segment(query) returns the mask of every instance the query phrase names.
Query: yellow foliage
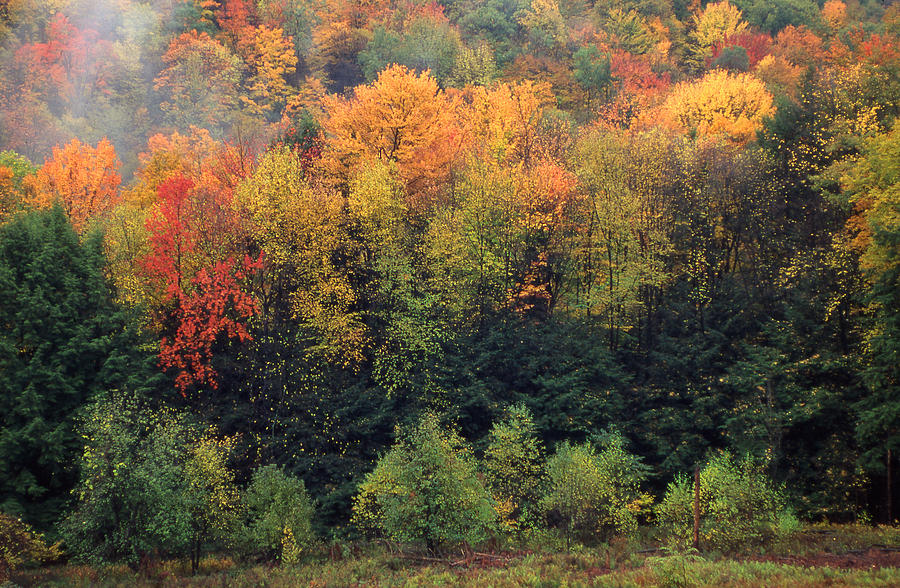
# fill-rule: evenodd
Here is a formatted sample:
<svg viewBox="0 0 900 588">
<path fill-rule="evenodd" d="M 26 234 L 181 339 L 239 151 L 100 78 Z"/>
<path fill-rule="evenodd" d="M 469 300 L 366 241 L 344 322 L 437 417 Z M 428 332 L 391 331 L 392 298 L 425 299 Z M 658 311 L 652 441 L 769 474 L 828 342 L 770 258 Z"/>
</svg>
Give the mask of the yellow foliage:
<svg viewBox="0 0 900 588">
<path fill-rule="evenodd" d="M 252 72 L 246 88 L 251 96 L 240 96 L 243 102 L 255 115 L 262 115 L 279 110 L 284 106 L 295 91 L 287 82 L 285 78 L 295 72 L 298 60 L 291 40 L 285 37 L 283 30 L 279 28 L 270 28 L 264 25 L 256 27 L 243 38 L 247 40 L 241 46 L 242 56 Z"/>
<path fill-rule="evenodd" d="M 546 108 L 552 103 L 553 97 L 549 84 L 525 80 L 520 82 L 499 85 L 492 89 L 477 87 L 472 90 L 471 105 L 468 115 L 470 134 L 474 141 L 476 150 L 480 150 L 484 156 L 511 163 L 522 162 L 528 164 L 536 154 L 538 125 Z"/>
<path fill-rule="evenodd" d="M 2 222 L 11 212 L 15 210 L 21 197 L 14 185 L 14 175 L 12 170 L 5 166 L 0 165 L 0 222 Z"/>
<path fill-rule="evenodd" d="M 297 287 L 293 294 L 294 311 L 297 317 L 319 333 L 323 343 L 312 351 L 330 359 L 348 364 L 362 359 L 366 343 L 365 328 L 357 313 L 350 311 L 357 299 L 346 271 L 333 264 L 338 252 L 348 248 L 350 243 L 344 227 L 343 200 L 338 193 L 323 187 L 310 185 L 294 154 L 287 147 L 268 152 L 261 160 L 255 172 L 235 193 L 234 206 L 247 222 L 251 236 L 265 254 L 267 265 L 276 275 L 285 278 Z"/>
<path fill-rule="evenodd" d="M 315 77 L 307 76 L 304 81 L 297 94 L 291 97 L 286 104 L 284 112 L 284 120 L 288 119 L 291 115 L 298 113 L 304 109 L 315 114 L 318 119 L 323 112 L 322 103 L 327 94 L 327 90 L 321 80 Z"/>
<path fill-rule="evenodd" d="M 10 572 L 18 569 L 24 565 L 54 561 L 60 558 L 62 551 L 59 543 L 47 546 L 42 535 L 34 532 L 28 524 L 7 514 L 0 512 L 0 581 L 4 586 L 9 579 Z"/>
<path fill-rule="evenodd" d="M 701 137 L 722 138 L 736 145 L 743 145 L 754 139 L 756 131 L 761 128 L 763 118 L 771 115 L 774 111 L 773 100 L 762 81 L 750 74 L 733 74 L 721 69 L 717 69 L 708 73 L 699 81 L 682 83 L 676 86 L 663 105 L 661 114 L 664 121 Z"/>
<path fill-rule="evenodd" d="M 742 13 L 738 8 L 730 4 L 727 0 L 721 2 L 708 4 L 702 12 L 694 17 L 695 25 L 694 38 L 701 47 L 709 47 L 726 38 L 744 32 L 747 28 L 747 23 L 742 21 Z"/>
<path fill-rule="evenodd" d="M 832 32 L 835 33 L 844 26 L 846 19 L 846 4 L 841 0 L 827 0 L 821 10 L 821 14 L 824 21 Z"/>
<path fill-rule="evenodd" d="M 563 46 L 567 39 L 566 26 L 556 0 L 531 0 L 529 8 L 521 11 L 518 21 L 524 27 L 531 32 L 533 37 L 540 39 L 542 45 L 552 49 Z"/>
<path fill-rule="evenodd" d="M 782 93 L 796 99 L 803 68 L 794 65 L 783 56 L 768 55 L 758 63 L 753 74 L 766 84 L 767 88 L 774 94 Z"/>
</svg>

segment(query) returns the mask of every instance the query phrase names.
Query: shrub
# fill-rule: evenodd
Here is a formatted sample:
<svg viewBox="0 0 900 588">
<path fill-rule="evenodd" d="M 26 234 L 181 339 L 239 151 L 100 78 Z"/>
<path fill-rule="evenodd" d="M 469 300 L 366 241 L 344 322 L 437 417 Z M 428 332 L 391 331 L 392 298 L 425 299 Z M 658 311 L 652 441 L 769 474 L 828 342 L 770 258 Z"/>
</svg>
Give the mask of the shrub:
<svg viewBox="0 0 900 588">
<path fill-rule="evenodd" d="M 191 522 L 192 532 L 190 551 L 192 572 L 197 572 L 204 543 L 210 540 L 221 542 L 229 542 L 234 521 L 240 507 L 240 497 L 233 480 L 234 476 L 227 463 L 232 452 L 235 440 L 231 438 L 219 439 L 215 437 L 215 430 L 211 429 L 207 434 L 196 441 L 187 448 L 188 458 L 184 466 L 184 471 L 188 494 L 187 499 Z"/>
<path fill-rule="evenodd" d="M 282 563 L 295 564 L 304 548 L 308 548 L 315 539 L 311 523 L 314 510 L 303 481 L 287 474 L 276 465 L 267 465 L 257 469 L 244 496 L 245 516 L 242 538 L 242 546 L 246 553 L 270 558 L 279 557 Z"/>
<path fill-rule="evenodd" d="M 61 532 L 71 553 L 78 559 L 90 562 L 124 562 L 133 566 L 150 554 L 182 555 L 189 552 L 195 570 L 202 547 L 208 540 L 225 540 L 237 507 L 237 494 L 232 482 L 233 476 L 226 464 L 232 441 L 219 441 L 211 434 L 199 435 L 181 414 L 169 409 L 152 409 L 137 395 L 117 394 L 90 405 L 79 429 L 85 443 L 80 463 L 81 479 L 75 490 L 77 505 L 61 524 Z"/>
<path fill-rule="evenodd" d="M 748 457 L 737 463 L 729 453 L 722 453 L 710 459 L 700 472 L 700 537 L 701 547 L 727 551 L 746 543 L 760 540 L 766 533 L 775 531 L 790 518 L 786 512 L 783 494 L 772 485 L 758 464 Z M 693 538 L 693 478 L 682 474 L 669 485 L 664 498 L 657 510 L 658 522 L 673 547 L 683 549 L 691 545 Z"/>
<path fill-rule="evenodd" d="M 474 544 L 483 541 L 494 528 L 496 515 L 490 495 L 476 475 L 475 461 L 470 450 L 456 432 L 442 429 L 436 415 L 428 414 L 411 429 L 398 432 L 398 441 L 379 461 L 374 471 L 367 475 L 354 502 L 353 520 L 363 531 L 380 533 L 396 541 L 423 543 L 432 551 L 447 546 L 464 542 Z"/>
<path fill-rule="evenodd" d="M 19 519 L 4 513 L 0 513 L 0 584 L 8 579 L 10 572 L 24 565 L 35 563 L 44 563 L 58 558 L 60 554 L 59 544 L 47 546 L 40 534 L 34 533 L 28 525 Z"/>
<path fill-rule="evenodd" d="M 123 561 L 135 566 L 144 555 L 157 551 L 172 553 L 183 552 L 189 544 L 191 531 L 187 486 L 182 465 L 187 427 L 183 419 L 173 411 L 150 411 L 135 395 L 122 395 L 90 405 L 79 430 L 85 442 L 81 460 L 81 480 L 75 491 L 78 502 L 75 509 L 64 521 L 61 530 L 68 548 L 76 558 L 93 563 Z"/>
<path fill-rule="evenodd" d="M 536 430 L 531 413 L 524 405 L 520 404 L 508 409 L 505 419 L 494 424 L 488 436 L 488 445 L 485 451 L 483 465 L 488 485 L 496 503 L 502 530 L 521 532 L 535 527 L 538 521 L 538 509 L 542 482 L 545 475 L 541 444 L 537 437 Z"/>
<path fill-rule="evenodd" d="M 640 492 L 640 484 L 646 477 L 646 468 L 639 458 L 624 450 L 624 438 L 614 433 L 604 443 L 605 447 L 598 454 L 591 444 L 572 445 L 564 441 L 547 461 L 548 489 L 542 500 L 542 506 L 550 522 L 562 528 L 568 544 L 571 537 L 584 541 L 608 539 L 612 534 L 631 535 L 637 530 L 637 515 L 650 498 Z"/>
</svg>

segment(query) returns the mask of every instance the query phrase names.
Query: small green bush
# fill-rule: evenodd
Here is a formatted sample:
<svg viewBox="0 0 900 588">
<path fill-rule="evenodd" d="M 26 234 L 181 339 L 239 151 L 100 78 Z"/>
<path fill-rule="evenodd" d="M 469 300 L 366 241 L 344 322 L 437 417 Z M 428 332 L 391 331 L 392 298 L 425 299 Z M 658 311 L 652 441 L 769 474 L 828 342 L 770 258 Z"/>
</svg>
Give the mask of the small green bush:
<svg viewBox="0 0 900 588">
<path fill-rule="evenodd" d="M 560 527 L 568 540 L 573 537 L 585 542 L 607 539 L 615 534 L 629 536 L 636 532 L 638 524 L 637 516 L 651 498 L 640 492 L 640 485 L 646 477 L 646 469 L 639 459 L 625 451 L 623 438 L 618 434 L 610 436 L 600 454 L 590 444 L 572 445 L 564 441 L 547 463 L 548 489 L 541 503 L 550 523 Z"/>
<path fill-rule="evenodd" d="M 75 559 L 92 563 L 122 562 L 135 566 L 145 557 L 153 555 L 181 556 L 190 553 L 193 570 L 197 567 L 203 548 L 210 542 L 227 543 L 238 508 L 238 495 L 227 463 L 233 440 L 216 438 L 214 429 L 203 434 L 180 413 L 170 409 L 152 409 L 147 400 L 135 394 L 115 393 L 89 406 L 79 428 L 84 444 L 80 464 L 80 482 L 75 489 L 76 505 L 59 527 L 67 547 Z"/>
<path fill-rule="evenodd" d="M 737 463 L 729 453 L 722 453 L 710 459 L 700 472 L 700 548 L 728 551 L 761 540 L 766 534 L 777 533 L 779 528 L 792 530 L 797 525 L 786 510 L 784 495 L 772 485 L 760 466 L 748 456 Z M 683 474 L 670 484 L 665 495 L 657 510 L 658 522 L 672 547 L 679 549 L 686 549 L 693 542 L 693 478 Z"/>
<path fill-rule="evenodd" d="M 309 548 L 316 539 L 312 530 L 313 505 L 302 480 L 291 476 L 275 465 L 267 465 L 256 470 L 244 497 L 245 516 L 243 528 L 240 532 L 242 547 L 246 554 L 272 558 L 277 557 L 285 564 L 295 564 L 303 550 Z"/>
<path fill-rule="evenodd" d="M 508 409 L 505 419 L 494 424 L 488 436 L 488 445 L 484 453 L 483 467 L 489 487 L 497 506 L 501 530 L 521 534 L 536 527 L 539 521 L 539 501 L 545 473 L 541 446 L 531 413 L 524 405 L 520 404 Z"/>
<path fill-rule="evenodd" d="M 379 461 L 374 471 L 367 475 L 354 502 L 352 520 L 364 532 L 375 532 L 399 542 L 425 544 L 431 551 L 461 543 L 477 544 L 485 540 L 495 528 L 496 513 L 489 493 L 476 474 L 476 464 L 471 451 L 456 432 L 443 429 L 436 415 L 427 414 L 417 425 L 406 431 L 399 431 L 397 443 Z"/>
<path fill-rule="evenodd" d="M 81 479 L 75 490 L 77 505 L 60 526 L 68 550 L 79 560 L 92 563 L 123 562 L 135 566 L 145 555 L 156 552 L 179 554 L 188 551 L 192 533 L 188 482 L 184 474 L 185 440 L 191 436 L 183 417 L 173 411 L 150 410 L 137 395 L 118 394 L 90 405 L 79 429 L 85 443 L 80 463 Z"/>
<path fill-rule="evenodd" d="M 235 438 L 218 439 L 215 435 L 215 429 L 210 429 L 207 434 L 185 448 L 188 454 L 184 467 L 184 473 L 187 484 L 188 498 L 187 502 L 191 520 L 192 532 L 190 551 L 192 571 L 197 572 L 204 544 L 210 540 L 222 545 L 231 543 L 231 531 L 240 508 L 240 495 L 234 483 L 234 474 L 227 464 L 233 452 Z"/>
</svg>

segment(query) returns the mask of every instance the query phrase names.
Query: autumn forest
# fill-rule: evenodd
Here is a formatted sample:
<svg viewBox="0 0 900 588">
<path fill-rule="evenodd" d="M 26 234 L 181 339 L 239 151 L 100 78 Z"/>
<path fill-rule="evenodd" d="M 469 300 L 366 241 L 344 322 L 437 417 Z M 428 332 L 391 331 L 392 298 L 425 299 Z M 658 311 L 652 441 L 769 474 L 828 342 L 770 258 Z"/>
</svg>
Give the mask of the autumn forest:
<svg viewBox="0 0 900 588">
<path fill-rule="evenodd" d="M 900 511 L 900 130 L 900 4 L 868 0 L 10 0 L 0 3 L 0 557 L 0 579 L 29 560 L 145 565 L 151 558 L 187 558 L 195 572 L 209 554 L 232 554 L 241 561 L 298 562 L 323 544 L 382 539 L 435 557 L 462 546 L 607 545 L 617 536 L 725 552 L 815 523 L 892 524 Z M 699 539 L 691 534 L 695 467 L 704 510 Z"/>
</svg>

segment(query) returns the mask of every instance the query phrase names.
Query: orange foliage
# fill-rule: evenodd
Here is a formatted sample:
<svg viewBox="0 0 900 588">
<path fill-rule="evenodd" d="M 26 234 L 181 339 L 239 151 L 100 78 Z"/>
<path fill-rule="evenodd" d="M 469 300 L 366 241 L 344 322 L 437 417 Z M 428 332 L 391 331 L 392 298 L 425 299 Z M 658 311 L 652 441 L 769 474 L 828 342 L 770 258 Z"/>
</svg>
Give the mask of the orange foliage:
<svg viewBox="0 0 900 588">
<path fill-rule="evenodd" d="M 480 151 L 483 157 L 491 157 L 502 161 L 530 163 L 538 154 L 538 136 L 539 124 L 545 109 L 552 103 L 553 96 L 548 83 L 536 83 L 527 80 L 510 84 L 501 84 L 492 89 L 481 87 L 471 89 L 471 106 L 468 114 L 469 132 L 474 141 L 476 151 Z"/>
<path fill-rule="evenodd" d="M 56 97 L 63 102 L 79 106 L 94 91 L 110 92 L 108 79 L 114 59 L 110 43 L 100 38 L 97 32 L 89 29 L 81 30 L 74 26 L 63 13 L 59 13 L 47 24 L 45 32 L 46 42 L 25 44 L 16 51 L 13 60 L 23 65 L 24 83 L 19 91 L 36 91 L 48 98 Z"/>
<path fill-rule="evenodd" d="M 14 175 L 12 170 L 5 166 L 0 165 L 0 222 L 4 221 L 7 216 L 17 207 L 17 191 L 14 185 Z"/>
<path fill-rule="evenodd" d="M 833 34 L 843 27 L 846 21 L 846 4 L 840 0 L 827 0 L 821 10 L 821 14 L 824 21 Z"/>
<path fill-rule="evenodd" d="M 217 15 L 217 20 L 220 28 L 228 36 L 231 43 L 235 45 L 243 38 L 247 35 L 253 13 L 254 2 L 246 0 L 223 0 L 221 9 Z"/>
<path fill-rule="evenodd" d="M 762 59 L 757 66 L 754 73 L 773 93 L 782 93 L 796 99 L 803 68 L 794 65 L 781 56 L 769 55 Z"/>
<path fill-rule="evenodd" d="M 384 70 L 372 84 L 358 86 L 350 98 L 327 96 L 324 101 L 326 116 L 323 126 L 326 132 L 327 160 L 334 170 L 346 177 L 368 161 L 377 160 L 396 163 L 400 175 L 412 193 L 426 189 L 435 182 L 447 177 L 460 142 L 455 116 L 456 104 L 439 89 L 435 80 L 426 72 L 419 75 L 403 66 L 395 65 Z"/>
<path fill-rule="evenodd" d="M 850 37 L 856 49 L 855 53 L 861 60 L 873 65 L 880 66 L 892 64 L 897 65 L 900 60 L 900 39 L 897 35 L 872 33 L 868 34 L 859 29 L 852 32 Z"/>
<path fill-rule="evenodd" d="M 155 201 L 157 188 L 162 183 L 176 175 L 188 178 L 201 190 L 213 194 L 225 205 L 230 202 L 231 196 L 238 183 L 251 174 L 253 169 L 254 153 L 250 153 L 240 144 L 219 142 L 212 138 L 208 130 L 191 126 L 189 134 L 185 135 L 176 131 L 169 135 L 156 134 L 148 139 L 148 151 L 139 155 L 141 166 L 135 175 L 142 181 L 126 193 L 126 199 L 144 208 Z"/>
<path fill-rule="evenodd" d="M 519 82 L 527 80 L 534 82 L 544 82 L 551 86 L 553 95 L 557 98 L 560 108 L 571 108 L 585 103 L 587 97 L 580 85 L 576 83 L 571 69 L 564 63 L 557 59 L 547 56 L 538 56 L 527 54 L 518 57 L 505 71 L 505 80 Z"/>
<path fill-rule="evenodd" d="M 241 100 L 249 107 L 251 111 L 258 115 L 280 110 L 293 92 L 285 78 L 295 72 L 298 60 L 291 40 L 285 37 L 283 30 L 279 28 L 270 28 L 264 25 L 246 30 L 240 42 L 240 51 L 251 72 L 247 87 L 250 96 L 241 96 Z"/>
<path fill-rule="evenodd" d="M 573 218 L 572 209 L 577 203 L 578 194 L 576 190 L 577 182 L 575 176 L 553 161 L 542 159 L 525 171 L 515 174 L 517 185 L 516 189 L 520 237 L 536 249 L 535 253 L 524 273 L 514 288 L 507 293 L 508 301 L 518 312 L 529 315 L 545 315 L 550 312 L 555 298 L 552 265 L 552 258 L 560 233 L 572 229 L 571 223 Z"/>
<path fill-rule="evenodd" d="M 628 96 L 641 106 L 646 106 L 654 103 L 662 93 L 666 91 L 671 85 L 671 77 L 669 73 L 658 74 L 653 71 L 648 58 L 621 51 L 617 51 L 611 55 L 610 63 L 612 76 L 619 81 L 621 92 Z"/>
<path fill-rule="evenodd" d="M 122 177 L 116 172 L 120 165 L 112 144 L 104 137 L 95 148 L 74 139 L 62 149 L 54 146 L 52 156 L 36 174 L 25 179 L 32 193 L 30 205 L 41 208 L 50 207 L 56 200 L 61 203 L 76 230 L 83 229 L 87 221 L 111 210 L 119 200 L 118 188 Z"/>
<path fill-rule="evenodd" d="M 773 54 L 782 57 L 794 65 L 805 66 L 811 63 L 820 63 L 825 57 L 826 51 L 821 39 L 805 26 L 796 27 L 790 24 L 776 36 Z"/>
</svg>

